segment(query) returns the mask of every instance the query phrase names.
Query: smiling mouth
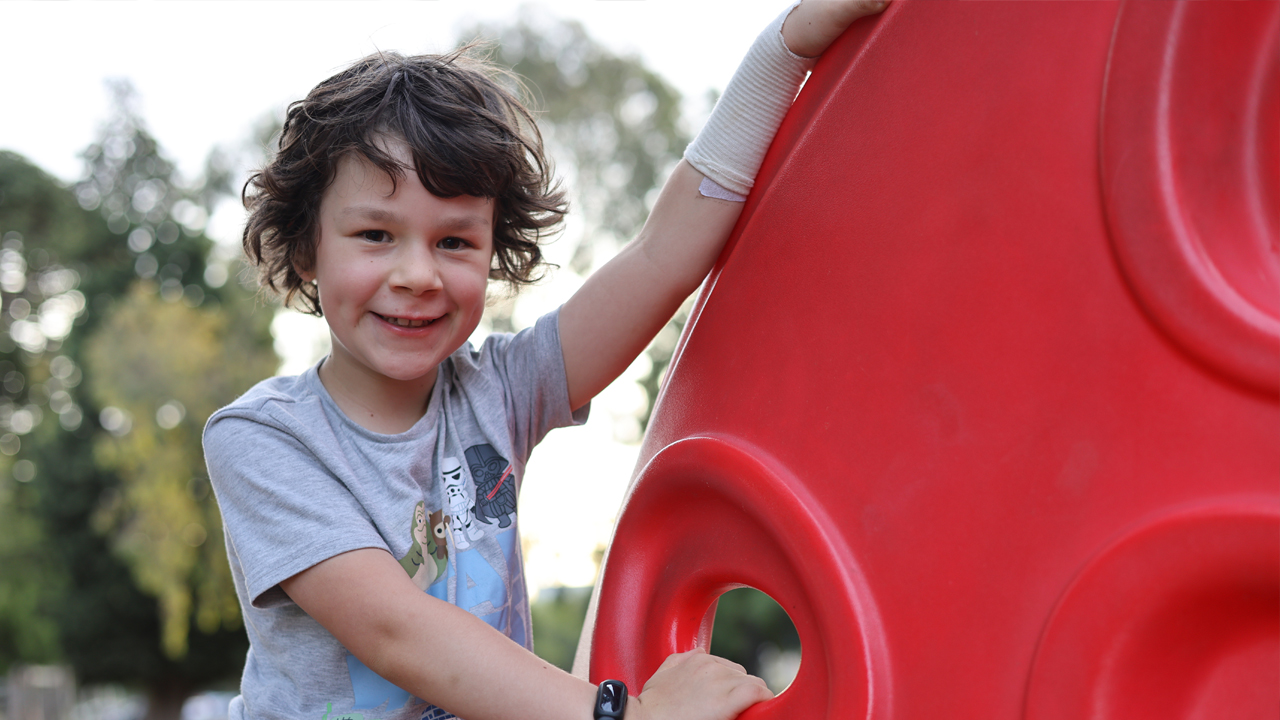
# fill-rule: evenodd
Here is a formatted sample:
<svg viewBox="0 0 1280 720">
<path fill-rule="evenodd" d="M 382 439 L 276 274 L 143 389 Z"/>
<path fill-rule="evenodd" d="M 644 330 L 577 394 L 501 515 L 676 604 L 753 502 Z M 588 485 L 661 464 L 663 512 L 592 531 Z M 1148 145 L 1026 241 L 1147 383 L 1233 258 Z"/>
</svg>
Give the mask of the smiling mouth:
<svg viewBox="0 0 1280 720">
<path fill-rule="evenodd" d="M 377 317 L 390 324 L 405 328 L 419 328 L 433 323 L 436 319 L 415 319 L 392 317 L 374 313 Z"/>
</svg>

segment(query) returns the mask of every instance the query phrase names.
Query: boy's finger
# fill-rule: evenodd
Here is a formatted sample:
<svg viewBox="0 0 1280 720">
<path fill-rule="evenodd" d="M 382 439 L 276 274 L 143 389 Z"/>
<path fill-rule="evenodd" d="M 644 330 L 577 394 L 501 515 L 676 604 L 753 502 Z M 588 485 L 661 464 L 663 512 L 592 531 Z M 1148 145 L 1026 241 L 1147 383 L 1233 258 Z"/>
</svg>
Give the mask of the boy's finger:
<svg viewBox="0 0 1280 720">
<path fill-rule="evenodd" d="M 857 2 L 853 3 L 848 12 L 846 20 L 850 22 L 859 18 L 880 13 L 888 6 L 888 0 L 860 0 Z"/>
<path fill-rule="evenodd" d="M 732 669 L 745 674 L 746 670 L 745 667 L 733 661 L 714 655 L 710 655 L 708 656 L 718 664 Z"/>
</svg>

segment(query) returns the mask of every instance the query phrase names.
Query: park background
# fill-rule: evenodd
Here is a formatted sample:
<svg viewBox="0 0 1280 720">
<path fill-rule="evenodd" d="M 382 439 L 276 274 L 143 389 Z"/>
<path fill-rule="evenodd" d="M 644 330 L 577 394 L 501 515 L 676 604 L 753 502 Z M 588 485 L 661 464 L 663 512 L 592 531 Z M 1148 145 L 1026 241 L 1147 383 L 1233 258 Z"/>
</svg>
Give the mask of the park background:
<svg viewBox="0 0 1280 720">
<path fill-rule="evenodd" d="M 546 251 L 559 270 L 515 298 L 495 296 L 478 333 L 518 330 L 563 301 L 638 229 L 662 181 L 702 123 L 752 39 L 781 10 L 781 2 L 584 0 L 543 5 L 437 0 L 412 3 L 18 2 L 0 8 L 0 322 L 0 674 L 8 673 L 0 719 L 42 720 L 64 717 L 220 718 L 243 661 L 244 640 L 198 440 L 205 417 L 262 377 L 301 372 L 328 350 L 323 323 L 256 296 L 241 262 L 239 188 L 264 159 L 288 103 L 349 62 L 374 51 L 441 52 L 478 38 L 497 61 L 524 77 L 558 173 L 571 193 L 572 211 L 565 231 Z M 565 667 L 570 663 L 585 602 L 635 461 L 637 446 L 683 318 L 678 316 L 640 359 L 596 400 L 587 426 L 553 433 L 532 456 L 521 498 L 521 521 L 538 653 Z M 799 660 L 794 631 L 778 607 L 759 594 L 729 595 L 720 608 L 715 649 L 784 686 Z"/>
</svg>

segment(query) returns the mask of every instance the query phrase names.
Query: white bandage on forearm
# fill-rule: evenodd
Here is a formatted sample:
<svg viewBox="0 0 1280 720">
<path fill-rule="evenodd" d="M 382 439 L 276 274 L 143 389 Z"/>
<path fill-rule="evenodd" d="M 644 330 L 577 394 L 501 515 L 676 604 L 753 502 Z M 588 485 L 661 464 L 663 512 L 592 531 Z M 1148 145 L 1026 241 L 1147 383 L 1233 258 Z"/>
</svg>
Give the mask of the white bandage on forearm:
<svg viewBox="0 0 1280 720">
<path fill-rule="evenodd" d="M 781 32 L 783 22 L 799 2 L 795 2 L 760 34 L 742 61 L 703 129 L 685 152 L 684 157 L 691 165 L 723 188 L 740 195 L 748 194 L 771 141 L 815 59 L 798 56 L 786 47 Z"/>
</svg>

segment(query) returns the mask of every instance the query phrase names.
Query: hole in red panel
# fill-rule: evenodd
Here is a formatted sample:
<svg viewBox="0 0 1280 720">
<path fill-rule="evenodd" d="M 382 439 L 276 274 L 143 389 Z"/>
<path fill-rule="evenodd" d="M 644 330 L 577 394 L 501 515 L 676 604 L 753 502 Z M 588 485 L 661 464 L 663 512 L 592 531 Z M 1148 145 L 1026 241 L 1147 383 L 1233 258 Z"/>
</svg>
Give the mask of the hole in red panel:
<svg viewBox="0 0 1280 720">
<path fill-rule="evenodd" d="M 754 588 L 744 587 L 725 592 L 718 600 L 710 648 L 711 653 L 743 665 L 748 673 L 761 677 L 775 694 L 784 691 L 791 683 L 799 671 L 801 660 L 801 642 L 796 626 L 783 608 L 770 596 Z"/>
</svg>

